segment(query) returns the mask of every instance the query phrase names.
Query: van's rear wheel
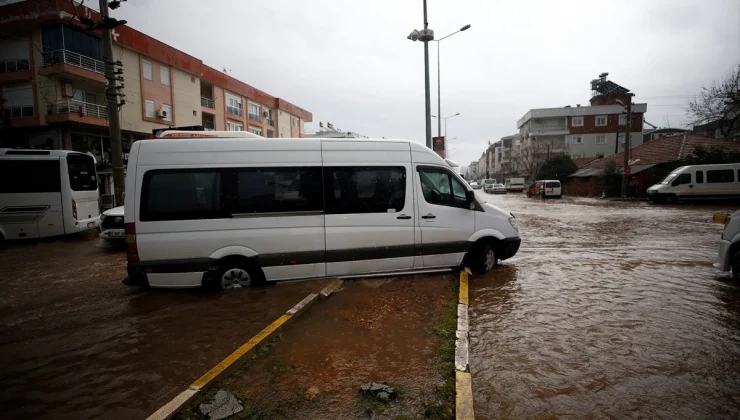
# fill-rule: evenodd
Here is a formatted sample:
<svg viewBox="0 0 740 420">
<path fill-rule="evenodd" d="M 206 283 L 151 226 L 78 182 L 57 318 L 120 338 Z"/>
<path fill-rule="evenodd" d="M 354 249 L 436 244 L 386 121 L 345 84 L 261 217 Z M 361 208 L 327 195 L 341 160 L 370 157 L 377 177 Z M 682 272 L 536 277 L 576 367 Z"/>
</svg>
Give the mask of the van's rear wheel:
<svg viewBox="0 0 740 420">
<path fill-rule="evenodd" d="M 241 288 L 247 288 L 259 285 L 264 281 L 260 271 L 254 264 L 241 259 L 232 259 L 220 262 L 212 278 L 212 284 L 216 289 L 223 290 L 229 290 Z"/>
<path fill-rule="evenodd" d="M 485 245 L 479 247 L 474 253 L 471 263 L 473 271 L 479 274 L 484 274 L 494 269 L 498 264 L 498 259 L 494 248 L 490 245 Z"/>
</svg>

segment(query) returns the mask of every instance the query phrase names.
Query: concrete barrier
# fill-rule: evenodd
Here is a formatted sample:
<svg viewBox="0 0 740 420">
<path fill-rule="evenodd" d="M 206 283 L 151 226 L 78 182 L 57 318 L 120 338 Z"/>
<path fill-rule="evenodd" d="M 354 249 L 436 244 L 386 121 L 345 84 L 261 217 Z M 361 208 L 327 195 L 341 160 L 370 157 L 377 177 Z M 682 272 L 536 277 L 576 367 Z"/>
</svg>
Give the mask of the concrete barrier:
<svg viewBox="0 0 740 420">
<path fill-rule="evenodd" d="M 459 419 L 471 420 L 475 418 L 473 406 L 472 385 L 471 376 L 469 372 L 469 331 L 468 308 L 469 299 L 468 294 L 468 280 L 469 270 L 466 268 L 460 272 L 459 279 L 459 291 L 457 317 L 457 323 L 455 357 L 456 379 L 456 418 Z"/>
</svg>

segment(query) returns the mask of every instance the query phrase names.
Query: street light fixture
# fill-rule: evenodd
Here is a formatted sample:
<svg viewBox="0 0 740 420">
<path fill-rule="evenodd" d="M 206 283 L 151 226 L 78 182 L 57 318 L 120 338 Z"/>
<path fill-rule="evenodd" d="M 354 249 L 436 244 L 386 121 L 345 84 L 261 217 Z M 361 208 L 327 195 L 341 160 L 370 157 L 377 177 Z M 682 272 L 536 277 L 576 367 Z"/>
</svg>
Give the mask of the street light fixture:
<svg viewBox="0 0 740 420">
<path fill-rule="evenodd" d="M 428 148 L 432 149 L 431 118 L 430 88 L 429 69 L 428 42 L 434 40 L 434 30 L 428 29 L 427 12 L 427 1 L 423 0 L 423 7 L 424 29 L 420 31 L 415 29 L 406 37 L 412 41 L 422 41 L 424 45 L 425 75 L 425 104 L 426 112 L 425 116 L 426 124 L 426 144 Z"/>
<path fill-rule="evenodd" d="M 440 42 L 445 39 L 450 37 L 458 33 L 467 30 L 472 26 L 469 23 L 458 30 L 441 38 L 438 40 L 436 40 L 438 49 L 437 53 L 438 69 L 438 74 L 437 72 L 438 80 L 438 115 L 441 115 L 441 86 L 440 63 Z M 441 119 L 438 122 L 438 136 L 441 136 Z"/>
<path fill-rule="evenodd" d="M 441 120 L 444 120 L 445 124 L 445 128 L 444 132 L 445 138 L 447 137 L 446 133 L 446 129 L 447 119 L 455 117 L 461 115 L 460 113 L 458 113 L 445 117 L 440 118 L 434 115 L 432 115 L 433 118 L 437 118 L 441 126 Z"/>
</svg>

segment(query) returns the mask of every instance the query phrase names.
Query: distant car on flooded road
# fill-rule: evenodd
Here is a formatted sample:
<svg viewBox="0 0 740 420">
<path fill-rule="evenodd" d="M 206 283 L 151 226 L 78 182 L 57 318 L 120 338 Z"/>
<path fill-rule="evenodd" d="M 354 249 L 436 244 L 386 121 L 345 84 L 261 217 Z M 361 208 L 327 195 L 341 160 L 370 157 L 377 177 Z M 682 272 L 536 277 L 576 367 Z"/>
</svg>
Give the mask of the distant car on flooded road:
<svg viewBox="0 0 740 420">
<path fill-rule="evenodd" d="M 494 194 L 507 194 L 507 188 L 502 184 L 498 183 L 493 185 L 490 189 L 490 191 Z"/>
<path fill-rule="evenodd" d="M 740 279 L 740 210 L 730 215 L 715 215 L 715 221 L 724 222 L 724 227 L 719 244 L 717 263 L 718 268 L 722 271 L 731 271 L 734 279 Z"/>
<path fill-rule="evenodd" d="M 476 189 L 481 189 L 481 184 L 476 181 L 472 181 L 470 184 L 471 188 Z"/>
<path fill-rule="evenodd" d="M 122 240 L 125 238 L 124 219 L 124 206 L 120 206 L 108 210 L 102 213 L 100 217 L 100 237 L 107 240 Z"/>
</svg>

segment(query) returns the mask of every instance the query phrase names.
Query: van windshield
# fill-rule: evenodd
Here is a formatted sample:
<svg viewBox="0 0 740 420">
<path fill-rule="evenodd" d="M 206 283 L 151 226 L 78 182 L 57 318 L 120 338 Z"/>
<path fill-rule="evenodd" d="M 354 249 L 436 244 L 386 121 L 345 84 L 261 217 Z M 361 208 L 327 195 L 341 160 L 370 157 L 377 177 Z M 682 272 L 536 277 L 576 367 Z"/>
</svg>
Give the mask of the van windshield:
<svg viewBox="0 0 740 420">
<path fill-rule="evenodd" d="M 678 175 L 675 173 L 671 173 L 658 184 L 664 184 L 662 185 L 668 184 Z"/>
</svg>

